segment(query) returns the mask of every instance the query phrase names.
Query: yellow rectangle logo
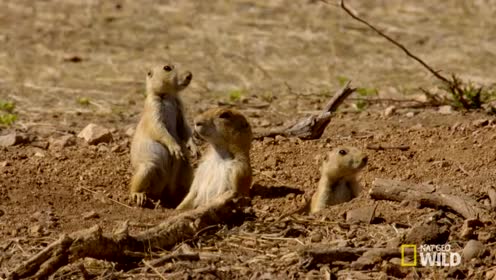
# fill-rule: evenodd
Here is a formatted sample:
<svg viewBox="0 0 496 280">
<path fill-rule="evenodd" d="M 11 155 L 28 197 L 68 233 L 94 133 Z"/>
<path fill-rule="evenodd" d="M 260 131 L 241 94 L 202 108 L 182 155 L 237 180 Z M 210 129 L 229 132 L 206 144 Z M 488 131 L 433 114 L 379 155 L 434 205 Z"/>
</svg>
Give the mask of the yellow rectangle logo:
<svg viewBox="0 0 496 280">
<path fill-rule="evenodd" d="M 411 267 L 412 266 L 416 266 L 417 264 L 417 246 L 414 244 L 404 244 L 400 246 L 401 254 L 401 266 Z M 413 249 L 413 262 L 406 262 L 405 259 L 405 249 L 406 249 L 409 248 Z"/>
</svg>

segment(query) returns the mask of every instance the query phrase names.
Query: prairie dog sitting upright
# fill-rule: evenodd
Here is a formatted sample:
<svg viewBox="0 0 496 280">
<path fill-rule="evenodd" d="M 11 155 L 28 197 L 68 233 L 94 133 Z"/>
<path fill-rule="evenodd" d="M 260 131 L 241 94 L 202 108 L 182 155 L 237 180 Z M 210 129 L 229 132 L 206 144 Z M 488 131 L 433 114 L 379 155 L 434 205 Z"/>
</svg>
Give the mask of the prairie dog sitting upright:
<svg viewBox="0 0 496 280">
<path fill-rule="evenodd" d="M 130 195 L 133 202 L 140 206 L 144 206 L 148 198 L 159 199 L 164 203 L 173 208 L 178 205 L 188 191 L 192 178 L 192 169 L 184 154 L 187 145 L 196 150 L 192 138 L 192 132 L 185 119 L 183 105 L 178 94 L 189 85 L 192 78 L 191 72 L 187 71 L 181 74 L 177 70 L 172 64 L 167 63 L 153 67 L 148 71 L 146 79 L 146 98 L 144 104 L 144 110 L 132 140 L 131 149 L 131 163 L 134 170 L 130 186 Z"/>
<path fill-rule="evenodd" d="M 321 177 L 319 181 L 317 190 L 312 197 L 310 207 L 310 213 L 314 213 L 328 206 L 334 205 L 347 202 L 358 196 L 361 189 L 356 177 L 359 172 L 367 164 L 368 158 L 363 152 L 356 148 L 352 147 L 341 146 L 334 149 L 328 153 L 328 157 L 323 163 L 321 167 Z"/>
<path fill-rule="evenodd" d="M 195 173 L 192 185 L 189 192 L 177 209 L 192 209 L 208 203 L 215 198 L 227 191 L 231 191 L 248 197 L 252 181 L 252 171 L 250 161 L 250 152 L 252 137 L 252 132 L 251 127 L 246 118 L 240 113 L 234 110 L 222 108 L 216 108 L 207 111 L 195 118 L 195 130 L 198 135 L 207 141 L 210 147 L 203 157 Z"/>
</svg>

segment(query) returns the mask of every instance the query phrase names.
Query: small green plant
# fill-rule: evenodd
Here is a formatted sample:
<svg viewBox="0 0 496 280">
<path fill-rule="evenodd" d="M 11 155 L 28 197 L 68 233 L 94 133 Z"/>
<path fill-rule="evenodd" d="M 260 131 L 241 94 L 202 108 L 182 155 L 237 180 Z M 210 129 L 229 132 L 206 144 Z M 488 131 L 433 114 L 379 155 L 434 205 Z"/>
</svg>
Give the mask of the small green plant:
<svg viewBox="0 0 496 280">
<path fill-rule="evenodd" d="M 3 111 L 10 113 L 12 113 L 15 108 L 15 103 L 13 102 L 6 101 L 0 100 L 0 110 Z"/>
<path fill-rule="evenodd" d="M 442 94 L 434 94 L 422 88 L 421 89 L 432 104 L 439 106 L 449 104 L 455 108 L 468 110 L 475 109 L 479 109 L 483 107 L 482 105 L 493 101 L 496 96 L 496 88 L 485 88 L 481 86 L 478 86 L 471 82 L 464 82 L 455 75 L 452 75 L 450 80 L 443 81 L 442 85 L 438 87 L 442 92 Z M 491 107 L 489 111 L 492 112 L 496 112 L 495 108 Z"/>
<path fill-rule="evenodd" d="M 363 97 L 373 96 L 378 95 L 378 90 L 375 88 L 357 88 L 356 90 L 357 94 L 358 94 Z"/>
<path fill-rule="evenodd" d="M 272 91 L 269 91 L 262 93 L 260 96 L 261 99 L 269 103 L 271 103 L 273 101 L 274 97 Z"/>
<path fill-rule="evenodd" d="M 9 126 L 13 124 L 17 119 L 17 115 L 15 114 L 8 113 L 4 114 L 0 114 L 0 123 L 1 125 L 5 125 Z"/>
<path fill-rule="evenodd" d="M 17 115 L 14 112 L 15 107 L 15 103 L 10 101 L 6 101 L 0 100 L 0 125 L 5 125 L 9 126 L 13 124 L 17 119 Z"/>
<path fill-rule="evenodd" d="M 76 100 L 77 103 L 83 106 L 88 106 L 90 105 L 90 101 L 89 98 L 83 97 L 78 97 Z"/>
<path fill-rule="evenodd" d="M 452 94 L 451 95 L 453 100 L 453 106 L 458 108 L 473 109 L 477 109 L 481 108 L 483 104 L 489 101 L 495 94 L 494 90 L 487 90 L 482 87 L 477 86 L 470 81 L 465 83 L 458 78 L 454 75 L 452 75 L 452 85 L 443 87 L 441 88 Z"/>
<path fill-rule="evenodd" d="M 356 92 L 359 96 L 358 100 L 355 103 L 356 106 L 359 111 L 361 111 L 365 109 L 368 105 L 369 103 L 367 99 L 367 97 L 374 96 L 378 95 L 378 90 L 375 88 L 368 88 L 360 87 L 356 89 Z"/>
<path fill-rule="evenodd" d="M 351 79 L 346 78 L 348 77 L 342 76 L 338 76 L 337 79 L 340 86 L 342 87 Z"/>
<path fill-rule="evenodd" d="M 241 98 L 243 94 L 243 91 L 241 90 L 233 90 L 229 92 L 229 98 L 231 102 L 236 102 L 240 101 Z"/>
<path fill-rule="evenodd" d="M 359 97 L 357 99 L 355 103 L 356 108 L 360 111 L 364 110 L 367 106 L 370 103 L 367 101 L 367 97 L 373 96 L 377 96 L 379 91 L 375 88 L 374 88 L 358 87 L 355 92 L 357 93 Z M 351 80 L 346 77 L 342 76 L 338 76 L 337 79 L 340 86 L 342 87 Z"/>
<path fill-rule="evenodd" d="M 356 105 L 357 110 L 362 111 L 366 108 L 368 104 L 367 100 L 363 99 L 360 99 L 355 102 L 355 107 Z"/>
</svg>

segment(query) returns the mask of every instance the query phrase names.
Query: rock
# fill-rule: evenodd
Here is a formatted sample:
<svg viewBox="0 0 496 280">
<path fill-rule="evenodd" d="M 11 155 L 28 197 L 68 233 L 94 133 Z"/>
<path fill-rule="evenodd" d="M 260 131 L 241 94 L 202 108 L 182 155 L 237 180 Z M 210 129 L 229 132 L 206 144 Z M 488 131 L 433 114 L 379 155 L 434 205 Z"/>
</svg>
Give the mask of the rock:
<svg viewBox="0 0 496 280">
<path fill-rule="evenodd" d="M 34 153 L 35 158 L 36 157 L 41 157 L 39 158 L 45 157 L 45 154 L 42 152 L 38 151 Z"/>
<path fill-rule="evenodd" d="M 38 211 L 34 213 L 33 213 L 30 218 L 32 222 L 39 221 L 41 221 L 43 214 L 42 212 Z"/>
<path fill-rule="evenodd" d="M 488 280 L 496 280 L 496 268 L 495 268 L 491 270 L 486 273 L 485 279 Z"/>
<path fill-rule="evenodd" d="M 416 115 L 415 114 L 414 112 L 409 112 L 405 114 L 405 116 L 410 118 Z"/>
<path fill-rule="evenodd" d="M 387 254 L 385 250 L 381 248 L 375 248 L 367 251 L 355 261 L 350 264 L 352 265 L 350 265 L 352 269 L 361 270 L 366 270 L 371 269 L 378 264 L 382 263 L 382 262 L 387 260 Z"/>
<path fill-rule="evenodd" d="M 423 243 L 432 244 L 443 244 L 447 242 L 450 232 L 447 226 L 437 224 L 437 219 L 432 221 L 414 226 L 406 235 L 403 241 L 404 244 L 425 244 Z"/>
<path fill-rule="evenodd" d="M 13 132 L 8 134 L 0 136 L 0 146 L 7 147 L 16 145 L 24 143 L 26 143 L 28 139 L 26 136 L 27 135 L 16 133 L 17 132 Z"/>
<path fill-rule="evenodd" d="M 99 218 L 99 214 L 94 211 L 91 211 L 84 213 L 82 216 L 83 219 L 85 220 Z"/>
<path fill-rule="evenodd" d="M 387 275 L 392 276 L 396 278 L 403 279 L 407 276 L 410 271 L 409 271 L 408 267 L 403 267 L 399 264 L 401 263 L 396 264 L 391 262 L 390 263 L 386 263 L 383 268 Z"/>
<path fill-rule="evenodd" d="M 117 145 L 113 145 L 111 148 L 111 152 L 117 153 L 121 153 L 121 152 L 125 151 L 125 150 L 127 146 L 127 144 L 121 144 L 123 143 Z"/>
<path fill-rule="evenodd" d="M 41 140 L 37 140 L 30 143 L 31 146 L 43 149 L 45 149 L 45 150 L 49 147 L 49 143 L 46 141 Z"/>
<path fill-rule="evenodd" d="M 351 263 L 351 268 L 355 270 L 369 270 L 373 268 L 377 263 L 381 261 L 381 259 L 370 258 L 360 257 L 358 260 Z"/>
<path fill-rule="evenodd" d="M 350 210 L 346 213 L 346 222 L 351 224 L 360 223 L 370 224 L 373 219 L 374 219 L 375 215 L 375 206 L 366 206 L 368 207 L 363 207 Z"/>
<path fill-rule="evenodd" d="M 390 106 L 386 108 L 384 112 L 384 116 L 388 117 L 394 114 L 396 110 L 396 106 Z"/>
<path fill-rule="evenodd" d="M 342 239 L 336 239 L 338 240 L 333 240 L 329 242 L 329 245 L 335 247 L 346 247 L 350 246 L 350 242 L 348 240 Z"/>
<path fill-rule="evenodd" d="M 489 120 L 487 119 L 478 119 L 480 120 L 476 120 L 472 122 L 472 125 L 476 127 L 483 127 L 488 125 L 489 124 Z"/>
<path fill-rule="evenodd" d="M 321 233 L 315 231 L 311 233 L 310 238 L 311 242 L 313 243 L 317 243 L 322 241 L 323 237 Z"/>
<path fill-rule="evenodd" d="M 34 236 L 41 236 L 43 231 L 43 229 L 41 225 L 37 224 L 38 225 L 35 225 L 29 228 L 29 233 Z"/>
<path fill-rule="evenodd" d="M 105 153 L 109 151 L 109 147 L 108 147 L 104 144 L 100 145 L 97 146 L 97 151 L 100 153 Z"/>
<path fill-rule="evenodd" d="M 271 122 L 267 120 L 262 120 L 259 125 L 262 127 L 267 127 L 271 126 Z"/>
<path fill-rule="evenodd" d="M 280 135 L 276 135 L 275 137 L 275 141 L 279 143 L 289 140 L 285 137 Z"/>
<path fill-rule="evenodd" d="M 125 132 L 125 133 L 127 136 L 132 137 L 134 134 L 136 130 L 134 127 L 129 127 Z"/>
<path fill-rule="evenodd" d="M 1 163 L 0 161 L 0 167 L 6 167 L 11 165 L 10 162 L 6 161 L 2 161 Z"/>
<path fill-rule="evenodd" d="M 88 125 L 78 134 L 78 138 L 83 138 L 88 144 L 92 145 L 96 145 L 100 143 L 108 143 L 112 141 L 112 136 L 111 132 L 107 129 L 101 126 L 92 123 Z"/>
<path fill-rule="evenodd" d="M 423 127 L 423 125 L 419 123 L 415 125 L 410 128 L 412 131 L 417 131 L 422 129 Z"/>
<path fill-rule="evenodd" d="M 475 237 L 475 230 L 479 227 L 484 226 L 484 225 L 480 220 L 476 219 L 468 219 L 464 221 L 464 222 L 461 229 L 461 237 L 467 240 Z"/>
<path fill-rule="evenodd" d="M 465 262 L 470 260 L 474 258 L 477 258 L 483 255 L 485 251 L 485 247 L 484 246 L 480 241 L 471 239 L 473 240 L 468 241 L 464 248 L 462 252 L 462 258 Z"/>
<path fill-rule="evenodd" d="M 441 114 L 446 114 L 444 115 L 450 114 L 454 113 L 452 112 L 454 111 L 452 106 L 448 105 L 443 105 L 445 106 L 441 106 L 438 108 L 438 112 Z"/>
<path fill-rule="evenodd" d="M 264 145 L 270 145 L 275 144 L 275 142 L 274 138 L 268 137 L 264 137 L 263 140 L 262 139 Z"/>
<path fill-rule="evenodd" d="M 74 135 L 68 134 L 66 135 L 64 135 L 56 139 L 51 138 L 49 141 L 49 146 L 52 150 L 52 148 L 58 150 L 62 149 L 66 147 L 72 146 L 76 144 L 76 139 Z"/>
</svg>

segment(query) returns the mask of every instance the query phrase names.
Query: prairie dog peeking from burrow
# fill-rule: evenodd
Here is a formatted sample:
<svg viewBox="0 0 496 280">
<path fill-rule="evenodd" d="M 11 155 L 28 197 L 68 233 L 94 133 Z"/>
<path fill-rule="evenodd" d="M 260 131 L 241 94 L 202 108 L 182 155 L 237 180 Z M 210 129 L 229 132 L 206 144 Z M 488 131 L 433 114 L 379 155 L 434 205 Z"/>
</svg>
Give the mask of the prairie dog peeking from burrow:
<svg viewBox="0 0 496 280">
<path fill-rule="evenodd" d="M 310 207 L 310 213 L 314 213 L 328 206 L 334 205 L 347 202 L 359 195 L 361 188 L 357 178 L 358 173 L 367 165 L 368 157 L 362 151 L 356 148 L 347 146 L 340 146 L 335 148 L 327 154 L 327 158 L 323 163 L 321 167 L 321 177 L 319 181 L 317 190 L 312 197 Z"/>
</svg>

